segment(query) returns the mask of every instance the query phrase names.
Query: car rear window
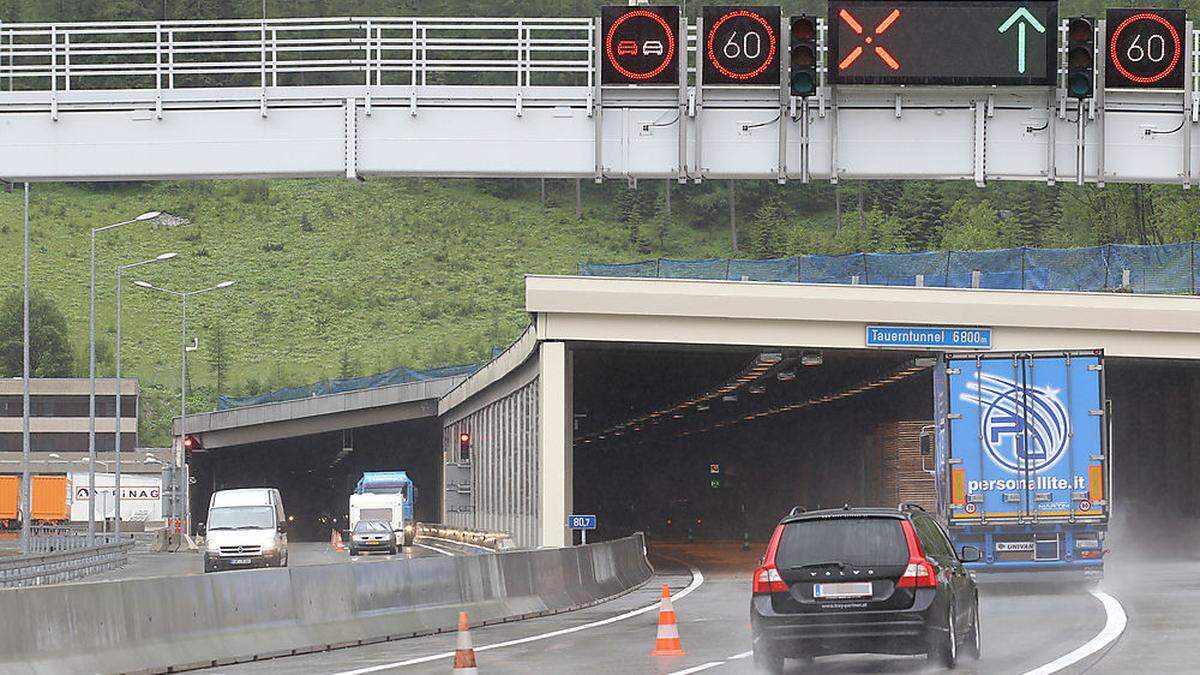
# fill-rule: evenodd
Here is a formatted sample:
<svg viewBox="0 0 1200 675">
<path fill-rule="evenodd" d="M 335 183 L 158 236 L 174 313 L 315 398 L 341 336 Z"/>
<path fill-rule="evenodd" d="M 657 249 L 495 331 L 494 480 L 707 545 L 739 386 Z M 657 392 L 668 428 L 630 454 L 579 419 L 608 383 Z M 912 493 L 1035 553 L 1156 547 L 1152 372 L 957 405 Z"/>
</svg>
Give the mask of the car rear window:
<svg viewBox="0 0 1200 675">
<path fill-rule="evenodd" d="M 892 518 L 841 517 L 825 519 L 797 521 L 785 525 L 776 554 L 776 565 L 782 569 L 832 562 L 840 562 L 852 565 L 902 565 L 907 563 L 909 557 L 900 520 Z"/>
</svg>

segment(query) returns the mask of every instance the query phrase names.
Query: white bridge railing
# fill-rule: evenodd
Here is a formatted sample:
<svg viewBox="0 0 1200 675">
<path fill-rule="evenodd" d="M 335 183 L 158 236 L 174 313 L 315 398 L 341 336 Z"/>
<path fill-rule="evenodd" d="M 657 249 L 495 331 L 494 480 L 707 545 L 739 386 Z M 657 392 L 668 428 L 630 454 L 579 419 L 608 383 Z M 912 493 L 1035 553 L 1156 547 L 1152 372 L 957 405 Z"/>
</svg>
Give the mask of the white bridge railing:
<svg viewBox="0 0 1200 675">
<path fill-rule="evenodd" d="M 529 86 L 536 85 L 595 85 L 595 21 L 586 18 L 307 18 L 295 19 L 35 24 L 0 24 L 0 91 L 68 91 L 84 89 L 138 89 L 165 90 L 200 87 L 271 87 L 326 84 L 422 86 L 440 84 Z"/>
</svg>

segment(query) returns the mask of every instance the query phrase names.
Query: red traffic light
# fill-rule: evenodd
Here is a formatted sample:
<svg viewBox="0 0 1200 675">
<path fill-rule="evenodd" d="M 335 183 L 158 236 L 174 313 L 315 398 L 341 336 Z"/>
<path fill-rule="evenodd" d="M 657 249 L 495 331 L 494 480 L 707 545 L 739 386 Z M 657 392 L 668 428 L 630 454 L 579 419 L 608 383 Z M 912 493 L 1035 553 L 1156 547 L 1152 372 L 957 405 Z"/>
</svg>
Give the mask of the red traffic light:
<svg viewBox="0 0 1200 675">
<path fill-rule="evenodd" d="M 199 437 L 192 435 L 187 435 L 183 440 L 183 447 L 186 452 L 191 452 L 203 449 L 203 445 Z"/>
<path fill-rule="evenodd" d="M 469 444 L 471 438 L 469 433 L 465 432 L 460 434 L 459 441 L 460 439 L 460 444 Z"/>
<path fill-rule="evenodd" d="M 812 17 L 806 16 L 802 16 L 791 19 L 791 36 L 793 41 L 807 41 L 816 39 L 816 20 Z"/>
<path fill-rule="evenodd" d="M 1068 25 L 1068 39 L 1073 42 L 1084 42 L 1092 40 L 1094 34 L 1092 22 L 1088 18 L 1082 17 L 1078 17 L 1071 20 Z"/>
</svg>

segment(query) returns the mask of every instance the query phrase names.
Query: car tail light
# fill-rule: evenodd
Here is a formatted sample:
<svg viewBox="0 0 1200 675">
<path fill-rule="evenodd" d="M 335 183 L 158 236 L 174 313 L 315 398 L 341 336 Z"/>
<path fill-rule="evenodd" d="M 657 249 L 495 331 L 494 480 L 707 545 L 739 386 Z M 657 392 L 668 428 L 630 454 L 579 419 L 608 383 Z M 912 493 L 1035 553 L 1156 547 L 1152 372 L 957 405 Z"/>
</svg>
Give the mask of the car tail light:
<svg viewBox="0 0 1200 675">
<path fill-rule="evenodd" d="M 1078 557 L 1082 559 L 1099 559 L 1103 558 L 1104 550 L 1094 549 L 1082 550 L 1077 553 Z"/>
<path fill-rule="evenodd" d="M 763 558 L 763 563 L 754 573 L 752 589 L 752 594 L 767 594 L 779 592 L 789 592 L 788 584 L 782 579 L 775 562 L 776 552 L 785 525 L 779 524 L 774 532 L 769 542 Z"/>
<path fill-rule="evenodd" d="M 897 588 L 932 588 L 937 586 L 936 568 L 925 558 L 911 522 L 906 520 L 902 522 L 903 529 L 910 558 L 905 570 L 897 584 Z"/>
<path fill-rule="evenodd" d="M 754 580 L 752 592 L 755 594 L 766 594 L 780 592 L 788 592 L 789 588 L 787 583 L 783 580 L 777 568 L 773 564 L 764 566 L 756 570 Z"/>
</svg>

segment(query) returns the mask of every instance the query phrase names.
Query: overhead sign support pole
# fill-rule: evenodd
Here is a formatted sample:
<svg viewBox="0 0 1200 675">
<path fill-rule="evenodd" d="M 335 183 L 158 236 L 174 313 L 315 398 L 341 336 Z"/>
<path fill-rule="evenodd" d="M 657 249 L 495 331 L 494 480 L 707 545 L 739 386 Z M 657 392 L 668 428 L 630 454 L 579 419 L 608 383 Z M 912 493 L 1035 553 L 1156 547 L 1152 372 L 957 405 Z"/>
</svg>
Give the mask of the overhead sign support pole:
<svg viewBox="0 0 1200 675">
<path fill-rule="evenodd" d="M 703 174 L 702 151 L 703 146 L 702 139 L 702 114 L 704 98 L 704 70 L 701 66 L 696 69 L 696 76 L 692 112 L 695 122 L 693 164 L 693 169 L 690 173 L 694 183 L 701 183 Z M 705 25 L 703 16 L 697 18 L 698 51 L 703 48 L 700 36 L 704 35 Z"/>
<path fill-rule="evenodd" d="M 1107 58 L 1105 58 L 1107 29 L 1105 19 L 1098 19 L 1097 24 L 1095 42 L 1099 50 L 1095 60 L 1096 76 L 1097 82 L 1094 102 L 1096 133 L 1097 172 L 1096 181 L 1097 187 L 1104 187 L 1106 182 L 1105 157 L 1105 121 Z"/>
<path fill-rule="evenodd" d="M 678 69 L 679 75 L 679 81 L 677 101 L 678 115 L 678 165 L 676 173 L 677 181 L 682 184 L 687 183 L 688 172 L 687 119 L 688 97 L 688 67 L 687 63 L 688 19 L 681 13 L 678 20 L 677 31 L 679 47 Z M 702 69 L 699 63 L 701 51 L 700 39 L 701 35 L 697 34 L 697 73 Z"/>
<path fill-rule="evenodd" d="M 1196 104 L 1195 100 L 1196 92 L 1194 86 L 1194 58 L 1195 40 L 1193 22 L 1188 20 L 1185 24 L 1185 34 L 1183 42 L 1185 75 L 1184 80 L 1184 92 L 1182 105 L 1183 119 L 1183 189 L 1190 189 L 1193 183 L 1192 160 L 1192 150 L 1193 126 L 1196 121 Z"/>
<path fill-rule="evenodd" d="M 593 21 L 595 39 L 594 54 L 596 55 L 593 67 L 594 86 L 593 105 L 592 111 L 594 128 L 594 155 L 595 159 L 594 180 L 597 184 L 602 182 L 604 173 L 602 153 L 603 127 L 603 75 L 601 61 L 603 57 L 599 56 L 604 53 L 604 36 L 602 28 L 602 19 L 596 17 Z"/>
<path fill-rule="evenodd" d="M 779 115 L 778 121 L 779 127 L 777 171 L 777 182 L 785 185 L 788 177 L 787 160 L 788 128 L 791 118 L 789 114 L 790 92 L 790 84 L 789 77 L 783 76 L 782 55 L 780 61 Z M 779 51 L 781 55 L 790 53 L 790 30 L 788 24 L 788 18 L 781 15 L 778 23 L 779 37 Z"/>
</svg>

